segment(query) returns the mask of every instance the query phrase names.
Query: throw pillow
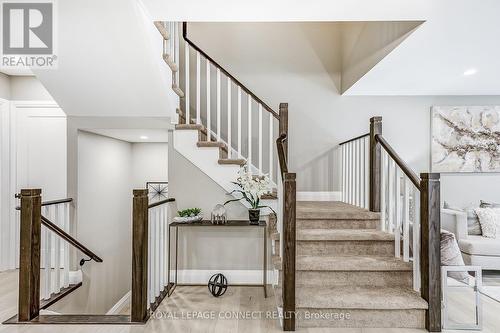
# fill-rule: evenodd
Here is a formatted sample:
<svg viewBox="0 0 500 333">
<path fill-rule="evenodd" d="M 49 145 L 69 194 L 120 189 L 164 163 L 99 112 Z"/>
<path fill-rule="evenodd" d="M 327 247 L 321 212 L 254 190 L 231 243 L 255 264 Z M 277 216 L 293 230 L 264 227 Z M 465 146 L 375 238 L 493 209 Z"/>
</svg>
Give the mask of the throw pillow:
<svg viewBox="0 0 500 333">
<path fill-rule="evenodd" d="M 450 232 L 445 230 L 441 230 L 440 237 L 441 258 L 441 262 L 442 266 L 463 266 L 465 265 L 458 245 L 454 234 Z M 449 272 L 448 276 L 468 284 L 469 273 L 465 272 Z"/>
<path fill-rule="evenodd" d="M 479 218 L 483 235 L 484 237 L 493 238 L 500 238 L 500 208 L 476 208 L 475 211 Z"/>
</svg>

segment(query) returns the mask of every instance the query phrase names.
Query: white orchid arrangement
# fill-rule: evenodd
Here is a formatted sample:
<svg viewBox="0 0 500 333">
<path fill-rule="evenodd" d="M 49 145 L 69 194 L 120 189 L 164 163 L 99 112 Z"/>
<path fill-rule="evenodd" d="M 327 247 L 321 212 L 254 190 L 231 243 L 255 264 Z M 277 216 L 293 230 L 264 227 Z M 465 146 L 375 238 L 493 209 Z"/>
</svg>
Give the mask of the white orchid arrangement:
<svg viewBox="0 0 500 333">
<path fill-rule="evenodd" d="M 244 199 L 249 203 L 252 209 L 269 208 L 274 212 L 272 208 L 268 206 L 260 206 L 260 200 L 263 195 L 270 192 L 271 188 L 271 183 L 270 179 L 268 175 L 258 176 L 252 174 L 245 164 L 238 172 L 238 177 L 235 182 L 231 182 L 239 187 L 228 194 L 239 193 L 243 196 L 241 198 L 228 200 L 223 204 L 225 205 L 230 202 L 237 201 Z"/>
</svg>

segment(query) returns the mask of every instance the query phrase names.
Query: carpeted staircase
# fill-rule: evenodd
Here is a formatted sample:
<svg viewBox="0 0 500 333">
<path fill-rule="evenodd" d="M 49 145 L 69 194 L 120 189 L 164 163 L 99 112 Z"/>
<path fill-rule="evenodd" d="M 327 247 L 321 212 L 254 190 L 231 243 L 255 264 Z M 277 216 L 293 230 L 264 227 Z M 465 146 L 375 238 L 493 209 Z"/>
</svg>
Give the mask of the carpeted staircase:
<svg viewBox="0 0 500 333">
<path fill-rule="evenodd" d="M 423 328 L 427 303 L 412 288 L 412 265 L 394 257 L 394 235 L 377 230 L 380 220 L 379 214 L 340 202 L 297 202 L 297 236 L 296 291 L 297 327 L 392 327 Z M 281 262 L 278 256 L 273 259 L 275 267 L 279 272 L 279 282 L 275 289 L 278 302 L 281 302 Z M 279 244 L 279 234 L 273 233 L 272 238 Z"/>
</svg>

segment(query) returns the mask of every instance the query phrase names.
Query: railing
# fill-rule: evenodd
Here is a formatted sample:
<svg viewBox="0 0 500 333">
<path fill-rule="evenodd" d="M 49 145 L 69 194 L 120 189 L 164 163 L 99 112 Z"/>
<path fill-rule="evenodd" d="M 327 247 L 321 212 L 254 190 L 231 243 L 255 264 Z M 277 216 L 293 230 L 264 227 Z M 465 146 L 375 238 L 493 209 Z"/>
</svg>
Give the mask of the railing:
<svg viewBox="0 0 500 333">
<path fill-rule="evenodd" d="M 354 205 L 367 209 L 369 205 L 369 146 L 369 133 L 341 143 L 340 143 L 342 163 L 342 201 Z"/>
<path fill-rule="evenodd" d="M 133 191 L 133 213 L 132 278 L 131 313 L 131 321 L 136 322 L 145 322 L 167 294 L 169 286 L 169 280 L 167 274 L 167 269 L 169 254 L 167 247 L 168 227 L 168 204 L 176 199 L 170 198 L 150 204 L 148 202 L 148 189 L 138 189 Z"/>
<path fill-rule="evenodd" d="M 283 321 L 283 329 L 286 331 L 295 331 L 295 289 L 296 285 L 295 280 L 296 250 L 296 174 L 288 172 L 288 105 L 283 103 L 280 106 L 280 121 L 279 125 L 280 135 L 276 141 L 281 178 L 278 184 L 281 182 L 280 195 L 278 195 L 281 216 L 278 216 L 278 222 L 279 230 L 284 240 L 280 244 L 281 247 L 280 252 L 282 260 L 282 301 L 283 311 L 282 315 Z"/>
<path fill-rule="evenodd" d="M 39 316 L 39 310 L 47 307 L 81 285 L 81 281 L 71 285 L 70 276 L 70 249 L 68 245 L 72 245 L 96 262 L 102 262 L 101 258 L 85 247 L 68 233 L 70 226 L 69 205 L 73 199 L 67 199 L 45 202 L 41 202 L 41 189 L 23 189 L 18 197 L 21 201 L 21 205 L 15 209 L 20 210 L 20 254 L 19 277 L 19 308 L 16 322 L 28 322 Z"/>
<path fill-rule="evenodd" d="M 186 22 L 182 23 L 182 35 L 180 35 L 179 22 L 155 22 L 156 26 L 162 35 L 164 42 L 164 59 L 172 71 L 174 85 L 181 88 L 174 91 L 184 100 L 181 104 L 181 123 L 202 125 L 206 141 L 217 141 L 225 144 L 228 159 L 245 159 L 251 171 L 260 174 L 268 173 L 273 182 L 277 181 L 277 163 L 274 148 L 274 143 L 279 123 L 279 115 L 244 85 L 188 38 L 188 26 Z"/>
<path fill-rule="evenodd" d="M 393 234 L 395 239 L 394 255 L 406 262 L 413 262 L 413 287 L 427 301 L 429 306 L 426 312 L 426 328 L 430 331 L 441 331 L 440 228 L 440 173 L 421 173 L 419 177 L 402 159 L 382 135 L 382 117 L 372 117 L 370 121 L 370 133 L 341 144 L 342 156 L 342 168 L 343 201 L 381 214 L 380 229 Z M 366 186 L 366 169 L 369 169 L 369 187 Z M 368 155 L 366 149 L 366 140 L 370 146 Z"/>
</svg>

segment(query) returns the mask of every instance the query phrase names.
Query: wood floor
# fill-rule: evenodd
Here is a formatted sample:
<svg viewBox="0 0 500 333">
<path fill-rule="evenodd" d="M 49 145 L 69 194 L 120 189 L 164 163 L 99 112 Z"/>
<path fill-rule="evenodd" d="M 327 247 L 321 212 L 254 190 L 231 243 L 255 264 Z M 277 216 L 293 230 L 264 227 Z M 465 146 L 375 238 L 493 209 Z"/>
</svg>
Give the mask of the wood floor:
<svg viewBox="0 0 500 333">
<path fill-rule="evenodd" d="M 147 324 L 142 326 L 50 325 L 41 326 L 35 325 L 0 325 L 0 333 L 87 333 L 107 333 L 186 332 L 257 332 L 282 332 L 276 319 L 265 319 L 267 313 L 271 314 L 275 310 L 273 296 L 264 299 L 262 289 L 253 287 L 230 287 L 225 295 L 220 298 L 215 298 L 210 295 L 205 287 L 178 286 L 171 298 L 165 300 Z M 17 271 L 0 272 L 0 322 L 16 314 L 17 302 Z M 500 303 L 492 300 L 487 297 L 483 297 L 484 333 L 497 333 L 500 326 Z M 311 328 L 298 330 L 298 332 L 315 333 L 331 332 L 338 333 L 398 333 L 423 332 L 422 330 L 408 329 L 348 329 Z M 216 319 L 185 319 L 188 315 L 210 316 L 214 315 Z M 235 314 L 240 316 L 244 315 L 257 317 L 261 316 L 264 318 L 248 319 L 231 319 Z M 454 304 L 460 305 L 461 300 L 458 294 Z M 445 331 L 459 333 L 464 331 Z"/>
</svg>

